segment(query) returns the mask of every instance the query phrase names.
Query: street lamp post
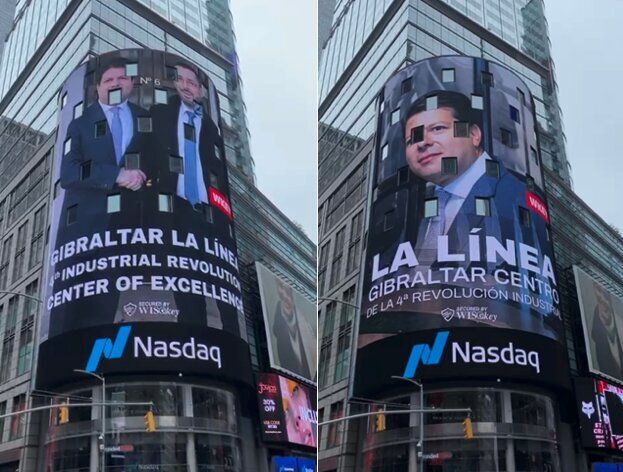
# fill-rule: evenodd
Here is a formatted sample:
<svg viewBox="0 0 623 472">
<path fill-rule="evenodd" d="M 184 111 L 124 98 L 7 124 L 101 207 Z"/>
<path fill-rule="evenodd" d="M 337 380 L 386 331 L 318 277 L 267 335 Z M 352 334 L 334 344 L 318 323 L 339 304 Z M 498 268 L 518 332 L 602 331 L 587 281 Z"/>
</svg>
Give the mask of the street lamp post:
<svg viewBox="0 0 623 472">
<path fill-rule="evenodd" d="M 415 385 L 419 388 L 420 394 L 420 426 L 419 430 L 420 436 L 419 442 L 420 448 L 419 455 L 419 470 L 423 472 L 424 452 L 424 411 L 424 399 L 423 384 L 413 379 L 401 376 L 397 376 L 393 375 L 395 376 L 391 376 L 392 379 L 403 380 L 411 383 Z"/>
<path fill-rule="evenodd" d="M 106 462 L 105 440 L 106 428 L 105 424 L 106 420 L 106 391 L 105 376 L 91 372 L 81 369 L 74 369 L 74 372 L 89 375 L 96 378 L 102 382 L 102 397 L 101 416 L 102 422 L 101 435 L 102 441 L 101 468 L 101 472 L 105 472 Z"/>
</svg>

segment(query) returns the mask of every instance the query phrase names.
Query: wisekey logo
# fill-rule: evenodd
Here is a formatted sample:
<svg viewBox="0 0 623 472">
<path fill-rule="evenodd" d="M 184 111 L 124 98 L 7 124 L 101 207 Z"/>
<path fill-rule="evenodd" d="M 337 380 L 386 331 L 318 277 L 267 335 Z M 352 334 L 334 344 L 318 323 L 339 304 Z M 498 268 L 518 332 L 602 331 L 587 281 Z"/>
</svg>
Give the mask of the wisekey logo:
<svg viewBox="0 0 623 472">
<path fill-rule="evenodd" d="M 441 356 L 443 352 L 449 335 L 449 331 L 442 331 L 437 333 L 432 348 L 427 344 L 418 344 L 413 346 L 411 353 L 404 372 L 403 377 L 410 378 L 414 377 L 418 366 L 420 362 L 425 365 L 434 365 L 439 364 Z"/>
<path fill-rule="evenodd" d="M 96 340 L 85 368 L 86 372 L 94 372 L 96 371 L 102 356 L 107 359 L 117 359 L 121 358 L 129 337 L 131 329 L 131 326 L 121 326 L 114 341 L 109 338 L 101 338 Z"/>
</svg>

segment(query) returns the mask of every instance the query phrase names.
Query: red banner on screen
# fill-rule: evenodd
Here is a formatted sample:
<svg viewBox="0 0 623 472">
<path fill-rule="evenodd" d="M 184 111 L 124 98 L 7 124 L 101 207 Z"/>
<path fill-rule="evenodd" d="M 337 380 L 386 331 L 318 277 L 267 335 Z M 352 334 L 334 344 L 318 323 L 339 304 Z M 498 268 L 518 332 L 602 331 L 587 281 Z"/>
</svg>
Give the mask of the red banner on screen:
<svg viewBox="0 0 623 472">
<path fill-rule="evenodd" d="M 233 218 L 232 215 L 231 207 L 227 199 L 223 194 L 211 187 L 209 189 L 209 203 L 215 206 L 231 219 Z"/>
<path fill-rule="evenodd" d="M 543 201 L 537 196 L 527 190 L 526 195 L 526 202 L 529 208 L 535 212 L 544 220 L 549 224 L 549 219 L 548 214 L 547 207 Z"/>
</svg>

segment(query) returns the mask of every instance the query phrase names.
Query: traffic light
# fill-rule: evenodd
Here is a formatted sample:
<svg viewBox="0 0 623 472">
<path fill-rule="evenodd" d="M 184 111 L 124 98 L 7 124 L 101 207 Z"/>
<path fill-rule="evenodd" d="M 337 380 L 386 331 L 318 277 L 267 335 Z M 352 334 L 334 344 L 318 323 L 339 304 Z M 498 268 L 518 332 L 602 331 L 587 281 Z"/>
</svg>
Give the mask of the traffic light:
<svg viewBox="0 0 623 472">
<path fill-rule="evenodd" d="M 470 417 L 467 417 L 463 422 L 463 435 L 465 439 L 472 439 L 473 435 L 472 422 Z"/>
<path fill-rule="evenodd" d="M 376 432 L 384 431 L 386 428 L 386 420 L 385 415 L 382 411 L 376 415 L 376 429 L 375 427 Z"/>
<path fill-rule="evenodd" d="M 59 409 L 58 420 L 58 424 L 65 424 L 69 422 L 69 409 L 66 402 L 65 402 L 63 403 L 62 403 Z"/>
<path fill-rule="evenodd" d="M 145 415 L 144 417 L 145 421 L 145 431 L 148 432 L 154 432 L 156 431 L 156 427 L 155 418 L 152 410 L 149 410 Z"/>
</svg>

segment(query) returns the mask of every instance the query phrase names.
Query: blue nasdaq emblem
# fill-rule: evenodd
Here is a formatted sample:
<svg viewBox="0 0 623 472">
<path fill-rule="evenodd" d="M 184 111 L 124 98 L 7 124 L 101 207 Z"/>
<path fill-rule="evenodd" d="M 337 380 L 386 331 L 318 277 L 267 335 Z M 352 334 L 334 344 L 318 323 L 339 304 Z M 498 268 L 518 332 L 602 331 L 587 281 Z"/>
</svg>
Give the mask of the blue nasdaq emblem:
<svg viewBox="0 0 623 472">
<path fill-rule="evenodd" d="M 403 377 L 410 378 L 414 377 L 418 366 L 420 362 L 425 365 L 436 365 L 439 363 L 449 335 L 449 331 L 442 331 L 437 333 L 432 348 L 427 344 L 418 344 L 413 346 L 411 353 L 404 372 Z"/>
<path fill-rule="evenodd" d="M 121 326 L 114 341 L 109 338 L 101 338 L 96 340 L 94 344 L 85 368 L 86 372 L 95 372 L 102 356 L 107 359 L 117 359 L 121 357 L 125 348 L 131 330 L 131 326 Z"/>
</svg>

